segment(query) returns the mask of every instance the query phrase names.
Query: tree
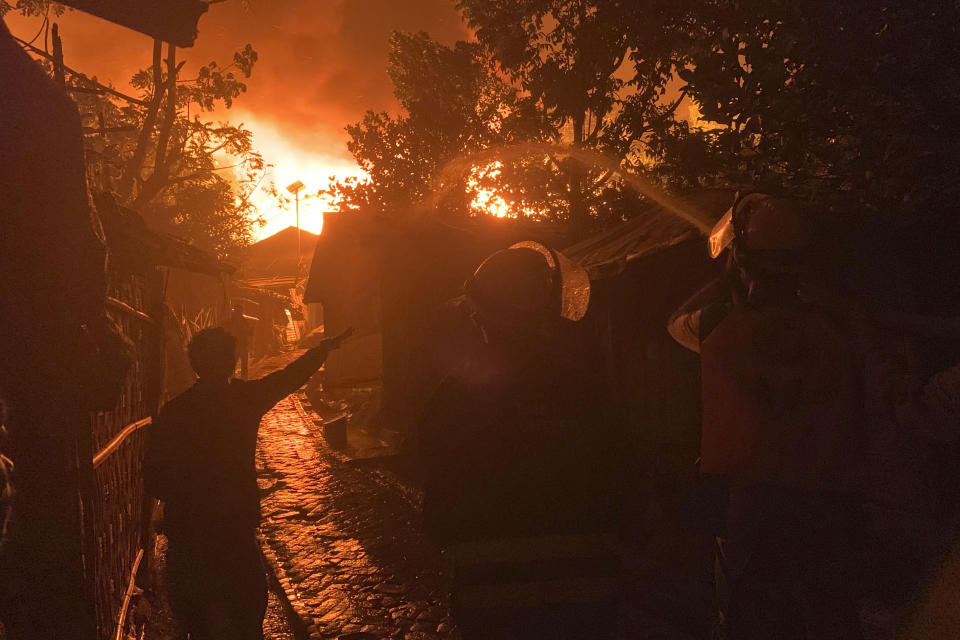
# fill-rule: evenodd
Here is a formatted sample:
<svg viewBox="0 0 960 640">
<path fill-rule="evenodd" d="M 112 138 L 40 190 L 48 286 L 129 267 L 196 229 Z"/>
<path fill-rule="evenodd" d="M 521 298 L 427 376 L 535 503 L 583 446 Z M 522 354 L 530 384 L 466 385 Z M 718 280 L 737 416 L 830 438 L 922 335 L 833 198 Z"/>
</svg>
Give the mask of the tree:
<svg viewBox="0 0 960 640">
<path fill-rule="evenodd" d="M 955 191 L 958 117 L 957 68 L 960 23 L 957 3 L 927 0 L 911 3 L 853 0 L 825 3 L 814 0 L 711 0 L 694 4 L 661 0 L 522 0 L 460 0 L 459 5 L 494 59 L 511 72 L 558 87 L 553 68 L 573 68 L 596 41 L 589 38 L 589 29 L 595 22 L 604 39 L 628 50 L 628 63 L 618 74 L 632 91 L 612 110 L 622 140 L 642 141 L 655 171 L 677 187 L 697 181 L 714 180 L 740 188 L 770 186 L 820 201 L 833 208 L 871 212 L 904 212 Z M 674 78 L 682 81 L 681 93 L 693 100 L 706 126 L 699 129 L 676 119 L 658 117 L 656 98 Z M 589 105 L 590 93 L 579 91 Z"/>
<path fill-rule="evenodd" d="M 348 147 L 371 180 L 335 183 L 328 192 L 347 206 L 406 207 L 438 189 L 438 171 L 444 167 L 473 166 L 473 170 L 447 176 L 446 192 L 461 199 L 446 211 L 476 212 L 478 199 L 495 200 L 495 206 L 480 207 L 548 220 L 569 222 L 573 237 L 581 237 L 630 216 L 640 198 L 608 164 L 601 168 L 577 158 L 577 153 L 550 152 L 545 143 L 604 154 L 625 172 L 644 169 L 655 153 L 669 149 L 663 141 L 669 131 L 684 139 L 684 153 L 706 155 L 713 138 L 684 128 L 682 137 L 673 130 L 681 128 L 671 117 L 683 98 L 665 103 L 663 97 L 668 73 L 638 89 L 618 76 L 629 53 L 625 35 L 613 28 L 616 15 L 595 11 L 588 2 L 570 3 L 555 15 L 525 14 L 531 3 L 465 2 L 461 6 L 477 31 L 479 43 L 458 43 L 452 48 L 444 47 L 425 36 L 394 35 L 389 70 L 404 114 L 396 116 L 368 113 L 362 121 L 347 128 L 351 138 Z M 491 152 L 508 144 L 512 147 L 509 159 Z M 464 184 L 450 190 L 449 179 L 466 174 Z M 512 152 L 528 142 L 528 154 Z M 387 197 L 379 202 L 373 194 Z"/>
<path fill-rule="evenodd" d="M 244 80 L 250 77 L 258 55 L 250 45 L 234 54 L 231 64 L 222 67 L 214 61 L 200 67 L 195 77 L 186 80 L 180 76 L 186 62 L 178 59 L 177 47 L 154 41 L 151 67 L 135 73 L 130 83 L 138 95 L 129 96 L 81 72 L 63 66 L 66 89 L 75 97 L 84 124 L 86 154 L 91 188 L 116 192 L 120 202 L 139 211 L 155 228 L 183 236 L 198 245 L 226 257 L 251 242 L 258 215 L 248 196 L 263 180 L 265 168 L 261 156 L 253 149 L 251 132 L 240 125 L 204 120 L 200 115 L 220 107 L 229 108 L 246 89 Z M 51 3 L 34 0 L 18 3 L 17 9 L 28 15 L 46 15 L 48 11 L 63 11 Z M 53 54 L 24 42 L 20 43 L 43 62 L 51 75 L 55 75 Z"/>
<path fill-rule="evenodd" d="M 518 91 L 493 71 L 491 61 L 478 44 L 459 42 L 452 48 L 441 45 L 424 34 L 397 34 L 392 35 L 388 71 L 404 114 L 394 117 L 386 113 L 367 112 L 361 121 L 347 127 L 350 140 L 347 146 L 370 179 L 334 181 L 327 192 L 346 209 L 373 208 L 387 211 L 406 208 L 432 195 L 440 170 L 454 158 L 517 142 L 550 140 L 554 129 L 529 107 Z M 507 187 L 512 172 L 535 172 L 538 168 L 522 163 L 489 163 L 471 172 L 453 175 L 454 188 L 448 189 L 441 206 L 450 211 L 466 215 L 478 193 L 495 190 L 506 195 L 522 210 L 536 210 L 547 218 L 557 213 L 540 205 L 549 200 L 549 186 L 539 182 L 540 190 Z"/>
<path fill-rule="evenodd" d="M 588 39 L 577 40 L 578 25 L 603 20 L 606 41 L 619 41 L 629 51 L 625 65 L 617 72 L 625 87 L 610 114 L 610 130 L 632 145 L 623 161 L 674 190 L 713 185 L 781 192 L 805 199 L 839 235 L 849 287 L 899 306 L 912 296 L 915 310 L 954 314 L 960 305 L 952 275 L 959 269 L 960 203 L 960 4 L 938 0 L 920 0 L 908 3 L 890 0 L 707 0 L 695 3 L 658 0 L 460 0 L 459 4 L 492 59 L 511 74 L 541 74 L 556 51 L 575 65 Z M 691 101 L 700 119 L 685 122 L 656 100 L 672 82 Z"/>
<path fill-rule="evenodd" d="M 450 83 L 454 70 L 416 53 L 429 40 L 394 39 L 391 73 L 405 113 L 396 117 L 373 113 L 349 129 L 352 150 L 371 177 L 370 183 L 350 185 L 341 195 L 391 192 L 393 200 L 417 201 L 430 189 L 432 173 L 463 152 L 528 141 L 558 142 L 602 153 L 619 163 L 621 171 L 641 173 L 672 192 L 707 187 L 775 190 L 803 197 L 839 219 L 879 218 L 908 220 L 954 210 L 960 169 L 958 71 L 958 5 L 937 0 L 910 3 L 852 0 L 824 3 L 813 0 L 708 0 L 697 4 L 658 0 L 459 0 L 459 5 L 479 41 L 447 50 L 468 52 L 471 82 Z M 532 160 L 502 166 L 492 187 L 518 212 L 543 211 L 545 219 L 570 220 L 578 236 L 630 215 L 638 198 L 613 173 L 552 155 L 546 163 L 536 163 Z M 500 87 L 476 113 L 509 113 L 526 135 L 462 137 L 449 121 L 416 113 L 424 105 L 473 105 L 466 89 L 481 82 Z M 684 104 L 698 117 L 684 118 Z M 490 99 L 503 101 L 492 109 Z"/>
<path fill-rule="evenodd" d="M 512 80 L 527 92 L 530 100 L 559 131 L 569 124 L 569 143 L 578 148 L 592 148 L 621 158 L 629 145 L 611 125 L 610 118 L 624 84 L 615 74 L 627 55 L 623 34 L 607 25 L 607 15 L 586 1 L 565 3 L 552 13 L 531 9 L 531 3 L 489 2 L 461 2 L 460 6 L 473 27 L 477 28 L 477 35 Z M 591 175 L 590 168 L 574 158 L 563 162 L 554 159 L 554 169 L 564 177 L 571 224 L 576 235 L 585 235 L 591 226 L 591 218 L 596 215 L 597 199 L 612 194 L 605 187 L 612 176 L 603 173 Z"/>
</svg>

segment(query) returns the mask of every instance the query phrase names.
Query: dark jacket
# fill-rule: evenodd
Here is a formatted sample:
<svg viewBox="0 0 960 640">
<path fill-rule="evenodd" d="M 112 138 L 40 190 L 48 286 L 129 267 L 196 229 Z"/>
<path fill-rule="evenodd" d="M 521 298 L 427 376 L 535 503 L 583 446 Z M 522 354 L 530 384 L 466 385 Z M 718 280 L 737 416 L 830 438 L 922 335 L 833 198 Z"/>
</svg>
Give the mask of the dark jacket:
<svg viewBox="0 0 960 640">
<path fill-rule="evenodd" d="M 538 382 L 530 380 L 518 385 L 471 385 L 448 378 L 437 392 L 422 423 L 422 451 L 426 465 L 425 516 L 428 531 L 441 544 L 481 538 L 614 530 L 621 474 L 616 428 L 611 422 L 610 410 L 586 389 L 548 377 Z"/>
<path fill-rule="evenodd" d="M 618 564 L 616 539 L 617 521 L 624 484 L 624 431 L 608 395 L 584 373 L 592 368 L 548 357 L 536 359 L 478 382 L 449 377 L 436 393 L 421 423 L 421 453 L 425 468 L 424 517 L 427 534 L 443 547 L 453 575 L 455 605 L 460 611 L 537 606 L 595 605 L 612 601 Z"/>
</svg>

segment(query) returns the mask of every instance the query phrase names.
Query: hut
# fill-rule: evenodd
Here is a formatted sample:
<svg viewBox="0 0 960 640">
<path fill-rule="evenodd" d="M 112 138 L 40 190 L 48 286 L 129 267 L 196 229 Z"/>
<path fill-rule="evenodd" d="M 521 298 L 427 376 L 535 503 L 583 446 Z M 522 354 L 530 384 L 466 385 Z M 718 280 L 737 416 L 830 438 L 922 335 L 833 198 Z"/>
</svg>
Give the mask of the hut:
<svg viewBox="0 0 960 640">
<path fill-rule="evenodd" d="M 185 358 L 185 345 L 190 331 L 171 310 L 175 308 L 205 316 L 207 324 L 219 324 L 229 317 L 228 281 L 233 268 L 207 253 L 178 238 L 150 230 L 136 212 L 117 206 L 109 196 L 101 195 L 95 198 L 109 253 L 107 312 L 134 347 L 134 363 L 126 378 L 119 403 L 112 409 L 91 415 L 92 477 L 79 488 L 85 512 L 93 514 L 85 531 L 90 581 L 99 638 L 120 637 L 138 569 L 153 549 L 149 525 L 152 504 L 143 491 L 142 473 L 145 428 L 164 400 L 182 391 L 195 379 Z"/>
<path fill-rule="evenodd" d="M 237 278 L 253 285 L 271 289 L 283 294 L 294 286 L 297 279 L 306 274 L 313 256 L 318 235 L 295 227 L 290 226 L 246 248 L 241 263 L 238 268 Z"/>
<path fill-rule="evenodd" d="M 688 223 L 657 204 L 648 204 L 627 222 L 564 249 L 563 253 L 586 269 L 591 279 L 592 290 L 588 321 L 596 325 L 595 332 L 609 364 L 609 377 L 618 387 L 637 435 L 639 448 L 649 451 L 655 441 L 658 447 L 686 449 L 699 446 L 699 433 L 690 433 L 690 424 L 698 424 L 699 387 L 697 358 L 675 343 L 666 331 L 667 318 L 681 303 L 718 272 L 718 266 L 708 255 L 704 236 Z M 682 202 L 708 221 L 716 221 L 730 205 L 733 195 L 724 191 L 708 191 L 681 198 Z"/>
<path fill-rule="evenodd" d="M 107 212 L 108 246 L 113 258 L 105 271 L 103 239 L 88 205 L 80 122 L 76 107 L 62 89 L 63 61 L 54 24 L 53 68 L 61 83 L 55 83 L 28 57 L 0 19 L 0 67 L 4 72 L 4 90 L 0 92 L 0 121 L 6 133 L 0 137 L 0 221 L 0 270 L 3 274 L 0 321 L 0 388 L 8 404 L 10 438 L 4 447 L 17 466 L 14 520 L 0 559 L 0 619 L 16 637 L 67 637 L 88 640 L 119 637 L 146 543 L 142 516 L 146 512 L 140 472 L 144 430 L 163 393 L 161 355 L 164 336 L 162 317 L 164 268 L 219 274 L 225 272 L 213 257 L 173 238 L 151 233 L 124 212 Z M 66 4 L 181 46 L 193 45 L 197 22 L 209 3 L 193 0 L 157 3 L 146 0 L 64 0 Z M 89 415 L 88 401 L 100 378 L 90 365 L 106 347 L 92 338 L 103 326 L 104 313 L 117 323 L 134 351 L 134 361 L 114 408 Z"/>
<path fill-rule="evenodd" d="M 63 4 L 156 38 L 183 47 L 193 46 L 197 33 L 197 24 L 200 17 L 207 11 L 210 3 L 199 0 L 173 0 L 165 2 L 156 2 L 152 0 L 63 0 Z"/>
</svg>

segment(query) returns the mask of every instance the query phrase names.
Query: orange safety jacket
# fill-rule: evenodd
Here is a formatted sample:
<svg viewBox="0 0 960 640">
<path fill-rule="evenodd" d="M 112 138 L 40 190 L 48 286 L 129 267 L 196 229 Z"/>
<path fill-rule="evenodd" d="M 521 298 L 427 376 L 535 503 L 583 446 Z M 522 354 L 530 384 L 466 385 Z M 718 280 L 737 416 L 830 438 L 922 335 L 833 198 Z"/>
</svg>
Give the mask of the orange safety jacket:
<svg viewBox="0 0 960 640">
<path fill-rule="evenodd" d="M 701 455 L 701 471 L 771 482 L 799 488 L 834 488 L 849 469 L 856 449 L 855 424 L 857 392 L 853 350 L 840 324 L 811 306 L 800 304 L 734 308 L 701 344 L 703 409 Z"/>
</svg>

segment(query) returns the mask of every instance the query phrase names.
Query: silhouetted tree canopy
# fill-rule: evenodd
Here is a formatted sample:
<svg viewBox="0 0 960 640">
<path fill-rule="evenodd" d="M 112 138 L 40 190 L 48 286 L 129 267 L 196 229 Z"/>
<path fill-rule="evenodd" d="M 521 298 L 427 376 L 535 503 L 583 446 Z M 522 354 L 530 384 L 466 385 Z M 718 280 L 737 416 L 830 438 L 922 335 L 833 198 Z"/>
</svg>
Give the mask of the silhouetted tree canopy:
<svg viewBox="0 0 960 640">
<path fill-rule="evenodd" d="M 248 197 L 263 176 L 265 168 L 261 155 L 253 148 L 252 133 L 241 125 L 209 120 L 208 111 L 230 107 L 245 91 L 258 55 L 250 44 L 235 53 L 227 66 L 212 61 L 200 67 L 192 78 L 183 78 L 184 60 L 178 59 L 178 48 L 154 40 L 151 65 L 137 72 L 129 82 L 137 95 L 128 96 L 80 70 L 65 69 L 67 89 L 78 105 L 85 129 L 85 151 L 90 187 L 115 192 L 122 203 L 139 211 L 154 228 L 181 236 L 224 257 L 251 243 L 259 216 Z M 21 1 L 0 6 L 0 14 L 15 9 L 26 15 L 58 15 L 64 8 L 44 0 Z M 52 55 L 36 44 L 23 46 L 53 75 Z"/>
<path fill-rule="evenodd" d="M 479 43 L 443 47 L 423 35 L 394 37 L 390 71 L 403 111 L 399 116 L 372 114 L 349 128 L 351 150 L 371 176 L 371 183 L 339 190 L 347 206 L 398 206 L 424 197 L 434 171 L 457 153 L 525 140 L 562 142 L 616 156 L 625 171 L 641 172 L 676 192 L 702 186 L 773 189 L 809 198 L 838 213 L 899 217 L 949 206 L 957 199 L 958 170 L 960 8 L 953 2 L 926 0 L 910 3 L 857 0 L 711 0 L 695 3 L 659 0 L 459 0 L 459 4 Z M 521 214 L 528 205 L 587 229 L 630 215 L 632 197 L 614 177 L 561 157 L 545 163 L 523 162 L 526 171 L 499 173 L 501 195 Z"/>
</svg>

